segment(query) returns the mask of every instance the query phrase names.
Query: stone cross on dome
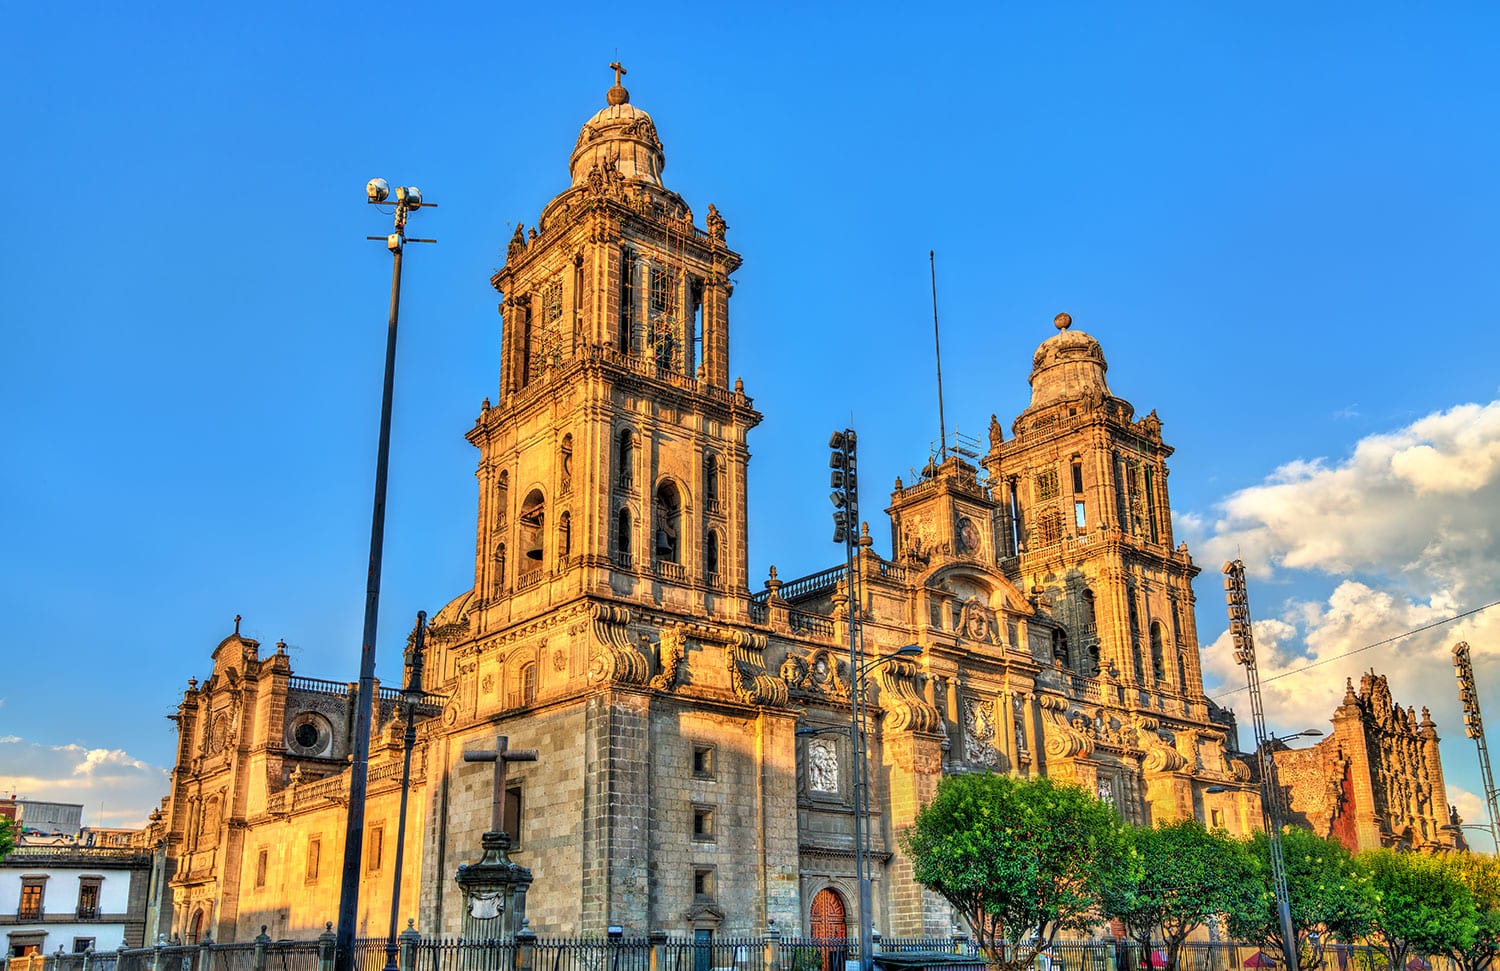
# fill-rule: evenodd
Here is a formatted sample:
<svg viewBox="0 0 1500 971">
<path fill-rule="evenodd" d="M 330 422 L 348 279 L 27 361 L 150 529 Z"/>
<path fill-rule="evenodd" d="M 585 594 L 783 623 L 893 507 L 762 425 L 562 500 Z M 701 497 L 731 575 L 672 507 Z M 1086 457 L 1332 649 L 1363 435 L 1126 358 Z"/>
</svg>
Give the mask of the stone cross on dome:
<svg viewBox="0 0 1500 971">
<path fill-rule="evenodd" d="M 614 106 L 622 105 L 629 102 L 629 92 L 621 83 L 622 76 L 628 73 L 619 61 L 614 61 L 609 66 L 615 73 L 615 83 L 607 93 L 607 101 L 609 105 Z"/>
</svg>

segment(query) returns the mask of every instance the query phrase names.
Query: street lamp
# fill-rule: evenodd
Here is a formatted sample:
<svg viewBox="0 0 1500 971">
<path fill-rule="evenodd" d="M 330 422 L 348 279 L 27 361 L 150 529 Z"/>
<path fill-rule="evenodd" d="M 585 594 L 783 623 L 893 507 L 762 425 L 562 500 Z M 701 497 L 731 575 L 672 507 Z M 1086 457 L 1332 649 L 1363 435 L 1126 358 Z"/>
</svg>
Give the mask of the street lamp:
<svg viewBox="0 0 1500 971">
<path fill-rule="evenodd" d="M 415 721 L 417 708 L 424 696 L 422 682 L 427 614 L 423 611 L 418 611 L 407 680 L 402 690 L 402 697 L 404 713 L 403 762 L 389 930 L 384 971 L 398 971 L 398 927 L 410 778 L 411 757 L 416 737 Z"/>
<path fill-rule="evenodd" d="M 404 231 L 409 212 L 436 204 L 424 202 L 416 187 L 398 187 L 395 191 L 394 233 L 366 238 L 384 241 L 393 256 L 393 267 L 382 402 L 378 440 L 366 598 L 361 655 L 361 670 L 357 693 L 349 794 L 335 948 L 335 971 L 352 971 L 354 964 L 354 935 L 357 918 L 375 671 L 375 643 L 377 634 L 391 421 L 403 249 L 405 242 L 436 242 L 430 239 L 408 239 Z M 371 179 L 366 186 L 368 205 L 385 204 L 392 191 L 384 179 Z"/>
<path fill-rule="evenodd" d="M 1269 737 L 1266 727 L 1249 610 L 1244 563 L 1238 559 L 1224 564 L 1223 573 L 1235 662 L 1246 668 L 1262 791 L 1262 805 L 1268 836 L 1268 850 L 1287 971 L 1299 971 L 1297 950 L 1292 922 L 1285 864 L 1280 837 L 1278 815 L 1275 810 L 1278 800 L 1275 790 L 1275 764 L 1268 746 Z"/>
<path fill-rule="evenodd" d="M 870 834 L 867 743 L 865 723 L 864 682 L 866 675 L 875 668 L 897 658 L 921 657 L 923 650 L 919 644 L 907 644 L 893 651 L 860 663 L 856 653 L 851 649 L 852 712 L 851 724 L 847 726 L 810 726 L 797 729 L 795 735 L 800 736 L 834 733 L 849 734 L 851 741 L 855 830 L 854 843 L 857 887 L 859 895 L 859 957 L 861 968 L 868 971 L 873 958 L 873 909 L 871 883 L 869 874 Z"/>
</svg>

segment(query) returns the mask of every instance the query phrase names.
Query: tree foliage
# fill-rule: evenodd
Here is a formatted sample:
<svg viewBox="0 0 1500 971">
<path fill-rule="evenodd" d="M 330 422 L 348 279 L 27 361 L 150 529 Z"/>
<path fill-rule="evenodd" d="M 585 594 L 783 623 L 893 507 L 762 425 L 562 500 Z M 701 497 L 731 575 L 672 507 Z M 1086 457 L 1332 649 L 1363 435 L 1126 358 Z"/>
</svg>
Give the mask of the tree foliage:
<svg viewBox="0 0 1500 971">
<path fill-rule="evenodd" d="M 1286 868 L 1295 943 L 1299 954 L 1309 955 L 1303 969 L 1311 971 L 1322 965 L 1322 949 L 1311 949 L 1309 935 L 1316 932 L 1323 941 L 1338 940 L 1351 943 L 1369 928 L 1371 900 L 1367 881 L 1341 843 L 1318 837 L 1310 831 L 1290 826 L 1280 834 Z M 1268 836 L 1258 831 L 1247 844 L 1259 876 L 1256 882 L 1259 900 L 1254 907 L 1240 914 L 1229 914 L 1230 935 L 1278 953 L 1285 952 L 1273 889 Z"/>
<path fill-rule="evenodd" d="M 990 961 L 1006 971 L 1027 967 L 1061 929 L 1083 931 L 1099 921 L 1101 900 L 1113 880 L 1137 880 L 1140 862 L 1126 842 L 1123 824 L 1113 809 L 1080 788 L 1042 778 L 1020 779 L 989 774 L 968 774 L 942 778 L 932 802 L 925 805 L 902 839 L 917 882 L 945 898 L 965 918 Z"/>
<path fill-rule="evenodd" d="M 1106 886 L 1105 912 L 1123 922 L 1128 935 L 1138 943 L 1142 954 L 1149 954 L 1158 939 L 1165 945 L 1167 971 L 1176 971 L 1182 946 L 1190 934 L 1216 915 L 1253 913 L 1259 903 L 1258 876 L 1244 843 L 1221 831 L 1210 831 L 1194 818 L 1155 827 L 1128 827 L 1126 836 L 1140 864 L 1135 880 L 1112 881 Z"/>
<path fill-rule="evenodd" d="M 1370 892 L 1370 926 L 1367 934 L 1371 942 L 1384 948 L 1391 968 L 1404 968 L 1409 957 L 1465 949 L 1473 940 L 1475 932 L 1475 905 L 1471 894 L 1461 879 L 1436 858 L 1382 848 L 1361 853 L 1355 860 L 1367 880 Z"/>
<path fill-rule="evenodd" d="M 1490 855 L 1465 852 L 1449 854 L 1439 858 L 1441 865 L 1467 888 L 1475 908 L 1473 928 L 1474 934 L 1467 944 L 1450 943 L 1443 951 L 1464 971 L 1489 971 L 1500 949 L 1500 859 Z"/>
<path fill-rule="evenodd" d="M 6 818 L 0 817 L 0 860 L 8 855 L 14 847 L 15 843 L 14 829 L 12 821 Z"/>
</svg>

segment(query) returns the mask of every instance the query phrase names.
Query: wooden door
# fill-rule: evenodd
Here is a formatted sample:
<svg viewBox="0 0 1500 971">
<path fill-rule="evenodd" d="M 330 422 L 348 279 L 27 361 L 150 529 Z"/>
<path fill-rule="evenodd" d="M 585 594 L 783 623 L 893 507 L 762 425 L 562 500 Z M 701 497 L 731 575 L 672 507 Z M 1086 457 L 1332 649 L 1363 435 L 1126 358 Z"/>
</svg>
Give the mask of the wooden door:
<svg viewBox="0 0 1500 971">
<path fill-rule="evenodd" d="M 846 953 L 844 942 L 847 935 L 846 910 L 842 897 L 834 889 L 826 888 L 817 893 L 813 899 L 811 911 L 811 935 L 814 939 L 838 942 L 838 946 L 819 947 L 821 971 L 842 971 Z"/>
</svg>

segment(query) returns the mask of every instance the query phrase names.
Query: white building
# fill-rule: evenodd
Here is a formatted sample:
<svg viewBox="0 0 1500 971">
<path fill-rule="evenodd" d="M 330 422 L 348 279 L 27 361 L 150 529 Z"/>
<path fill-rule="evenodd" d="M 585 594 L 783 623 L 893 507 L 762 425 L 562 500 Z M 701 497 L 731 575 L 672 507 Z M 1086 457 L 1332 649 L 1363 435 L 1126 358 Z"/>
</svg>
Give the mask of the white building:
<svg viewBox="0 0 1500 971">
<path fill-rule="evenodd" d="M 146 914 L 152 859 L 150 850 L 127 847 L 74 846 L 18 846 L 0 862 L 0 931 L 6 935 L 6 956 L 14 957 L 26 954 L 112 950 L 123 944 L 137 948 L 144 943 Z"/>
</svg>

